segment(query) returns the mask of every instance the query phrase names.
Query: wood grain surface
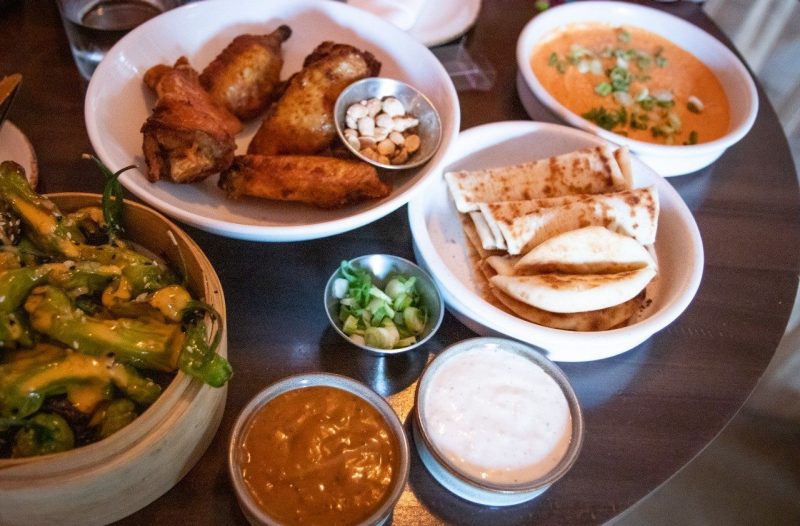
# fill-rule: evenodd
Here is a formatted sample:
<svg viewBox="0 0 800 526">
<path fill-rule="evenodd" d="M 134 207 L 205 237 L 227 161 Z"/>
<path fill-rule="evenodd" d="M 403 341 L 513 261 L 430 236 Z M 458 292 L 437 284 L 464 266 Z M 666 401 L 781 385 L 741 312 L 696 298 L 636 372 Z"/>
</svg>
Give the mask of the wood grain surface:
<svg viewBox="0 0 800 526">
<path fill-rule="evenodd" d="M 537 500 L 506 509 L 490 508 L 469 503 L 447 492 L 432 479 L 414 452 L 409 486 L 394 511 L 393 524 L 595 524 L 619 514 L 675 473 L 715 437 L 742 405 L 769 362 L 785 328 L 797 288 L 800 265 L 800 195 L 787 141 L 769 103 L 760 91 L 760 111 L 752 132 L 710 167 L 695 174 L 670 179 L 694 213 L 704 242 L 706 265 L 700 289 L 692 304 L 677 321 L 631 352 L 599 362 L 563 364 L 584 409 L 587 430 L 583 451 L 572 471 Z M 416 352 L 391 358 L 374 358 L 344 343 L 328 325 L 321 298 L 326 281 L 340 260 L 370 253 L 391 253 L 414 259 L 405 207 L 373 224 L 329 239 L 286 244 L 237 241 L 187 228 L 217 270 L 224 287 L 228 309 L 229 356 L 235 370 L 221 427 L 207 453 L 193 470 L 161 499 L 126 519 L 122 524 L 245 524 L 227 478 L 226 453 L 231 428 L 240 408 L 265 385 L 293 373 L 321 370 L 345 374 L 365 382 L 388 397 L 405 422 L 412 406 L 415 381 L 426 361 L 449 344 L 475 335 L 448 314 L 433 341 Z M 0 74 L 21 72 L 25 80 L 10 117 L 28 136 L 39 154 L 41 191 L 100 191 L 102 176 L 79 155 L 91 151 L 83 119 L 85 84 L 74 66 L 54 2 L 18 1 L 0 11 Z M 471 55 L 487 60 L 497 73 L 491 92 L 461 92 L 462 129 L 491 121 L 529 119 L 516 94 L 515 42 L 521 28 L 536 13 L 531 0 L 486 0 L 477 23 L 465 39 Z M 662 4 L 641 2 L 676 14 L 728 42 L 695 3 Z M 538 120 L 555 122 L 555 118 L 542 107 Z"/>
</svg>

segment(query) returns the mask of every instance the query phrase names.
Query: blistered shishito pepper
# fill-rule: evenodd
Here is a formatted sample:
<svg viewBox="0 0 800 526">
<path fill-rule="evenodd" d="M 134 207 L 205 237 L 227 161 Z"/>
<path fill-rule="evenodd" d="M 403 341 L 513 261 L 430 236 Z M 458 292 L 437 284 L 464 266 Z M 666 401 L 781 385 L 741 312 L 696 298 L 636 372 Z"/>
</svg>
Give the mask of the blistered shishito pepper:
<svg viewBox="0 0 800 526">
<path fill-rule="evenodd" d="M 74 433 L 64 418 L 56 414 L 48 413 L 40 413 L 35 415 L 16 433 L 12 449 L 12 457 L 29 457 L 66 451 L 74 448 L 75 440 Z"/>
<path fill-rule="evenodd" d="M 90 261 L 119 267 L 130 282 L 135 292 L 153 291 L 164 286 L 178 282 L 178 278 L 164 265 L 156 260 L 129 248 L 122 240 L 112 239 L 111 243 L 100 245 L 88 245 L 74 217 L 62 214 L 56 205 L 47 198 L 36 193 L 31 189 L 21 167 L 12 161 L 0 162 L 0 200 L 4 201 L 22 221 L 24 234 L 46 255 L 61 259 Z"/>
<path fill-rule="evenodd" d="M 0 417 L 22 419 L 38 411 L 47 397 L 64 394 L 80 410 L 88 413 L 94 409 L 94 405 L 106 398 L 112 385 L 132 400 L 143 405 L 148 405 L 157 399 L 161 391 L 160 386 L 151 380 L 142 376 L 133 368 L 114 360 L 111 356 L 93 357 L 49 344 L 41 344 L 32 349 L 10 353 L 5 363 L 0 364 Z"/>
<path fill-rule="evenodd" d="M 180 356 L 180 369 L 185 373 L 200 379 L 211 386 L 219 387 L 225 384 L 232 375 L 232 369 L 228 361 L 216 352 L 221 340 L 222 334 L 221 320 L 219 314 L 208 305 L 201 302 L 193 301 L 184 310 L 185 339 Z M 212 334 L 209 341 L 206 324 L 204 322 L 203 314 L 208 314 L 212 323 Z"/>
<path fill-rule="evenodd" d="M 37 288 L 30 294 L 24 306 L 33 329 L 82 353 L 98 356 L 111 354 L 119 361 L 135 367 L 169 372 L 177 369 L 180 350 L 184 338 L 179 325 L 152 320 L 142 320 L 133 318 L 101 319 L 90 316 L 74 307 L 69 297 L 58 288 L 46 285 Z"/>
</svg>

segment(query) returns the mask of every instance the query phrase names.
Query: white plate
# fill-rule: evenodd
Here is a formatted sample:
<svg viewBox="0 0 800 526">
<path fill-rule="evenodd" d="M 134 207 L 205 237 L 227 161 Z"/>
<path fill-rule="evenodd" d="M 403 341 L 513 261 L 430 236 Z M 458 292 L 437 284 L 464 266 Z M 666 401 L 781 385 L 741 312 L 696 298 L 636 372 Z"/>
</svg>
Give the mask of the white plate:
<svg viewBox="0 0 800 526">
<path fill-rule="evenodd" d="M 627 327 L 605 331 L 577 332 L 549 328 L 526 321 L 494 306 L 481 297 L 467 253 L 467 247 L 458 215 L 441 172 L 425 192 L 409 203 L 409 218 L 418 262 L 434 277 L 451 312 L 475 332 L 482 335 L 506 335 L 542 348 L 551 360 L 564 362 L 596 360 L 620 354 L 633 348 L 670 323 L 688 306 L 700 283 L 704 260 L 700 234 L 691 212 L 671 185 L 640 161 L 632 158 L 634 187 L 654 185 L 659 195 L 661 208 L 655 249 L 660 269 L 658 279 L 648 287 L 649 306 Z M 602 139 L 586 132 L 559 125 L 526 121 L 493 123 L 473 128 L 461 133 L 447 157 L 444 170 L 475 169 L 503 166 L 564 153 L 585 147 L 605 143 Z"/>
<path fill-rule="evenodd" d="M 21 165 L 25 170 L 26 176 L 34 189 L 38 180 L 38 165 L 34 149 L 25 135 L 11 122 L 7 120 L 0 126 L 0 162 L 9 160 L 14 161 Z"/>
<path fill-rule="evenodd" d="M 460 36 L 470 29 L 477 19 L 481 6 L 481 0 L 427 0 L 424 5 L 414 26 L 409 29 L 408 33 L 425 45 L 430 47 L 446 43 Z"/>
<path fill-rule="evenodd" d="M 565 4 L 549 9 L 533 18 L 523 29 L 517 41 L 516 56 L 519 71 L 525 82 L 517 85 L 519 95 L 532 119 L 537 118 L 524 99 L 532 97 L 525 90 L 525 86 L 543 104 L 565 122 L 593 133 L 609 141 L 627 146 L 645 162 L 663 176 L 674 176 L 695 172 L 710 164 L 748 133 L 754 123 L 758 108 L 758 95 L 753 81 L 747 69 L 731 50 L 709 34 L 690 23 L 670 14 L 651 8 L 624 2 L 589 1 Z M 565 107 L 543 87 L 534 74 L 529 64 L 531 54 L 539 42 L 554 31 L 579 23 L 602 23 L 614 25 L 638 27 L 662 36 L 693 54 L 711 70 L 722 85 L 729 102 L 731 122 L 729 133 L 715 140 L 694 145 L 662 145 L 631 139 L 604 129 L 582 118 Z"/>
<path fill-rule="evenodd" d="M 236 238 L 266 241 L 291 241 L 334 235 L 369 223 L 395 210 L 407 202 L 442 162 L 446 151 L 458 133 L 460 117 L 456 92 L 445 70 L 431 52 L 404 32 L 372 15 L 338 2 L 318 2 L 307 0 L 241 0 L 233 4 L 225 0 L 206 0 L 166 12 L 135 29 L 113 47 L 94 73 L 86 95 L 85 118 L 91 142 L 99 157 L 114 170 L 135 163 L 140 169 L 124 173 L 120 179 L 131 192 L 152 206 L 186 223 L 211 232 Z M 283 46 L 284 54 L 283 79 L 299 70 L 305 57 L 324 39 L 347 43 L 372 52 L 383 64 L 380 75 L 398 79 L 418 88 L 434 103 L 442 120 L 443 135 L 440 150 L 425 166 L 389 175 L 395 188 L 389 197 L 335 210 L 321 210 L 307 205 L 255 199 L 229 200 L 217 186 L 217 175 L 197 184 L 178 185 L 167 182 L 152 184 L 145 178 L 140 129 L 156 100 L 142 82 L 143 73 L 154 64 L 173 63 L 181 55 L 187 56 L 194 67 L 200 71 L 236 36 L 243 33 L 267 33 L 284 23 L 292 28 L 292 36 Z M 254 119 L 237 138 L 238 152 L 243 153 L 262 119 Z"/>
</svg>

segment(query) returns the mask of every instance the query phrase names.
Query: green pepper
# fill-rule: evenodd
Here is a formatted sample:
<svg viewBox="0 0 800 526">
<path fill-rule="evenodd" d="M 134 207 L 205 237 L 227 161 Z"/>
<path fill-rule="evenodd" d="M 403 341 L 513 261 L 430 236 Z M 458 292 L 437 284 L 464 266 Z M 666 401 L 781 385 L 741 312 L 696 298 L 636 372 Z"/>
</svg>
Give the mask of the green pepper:
<svg viewBox="0 0 800 526">
<path fill-rule="evenodd" d="M 74 449 L 75 439 L 73 432 L 64 418 L 56 414 L 46 413 L 40 413 L 33 416 L 22 429 L 17 432 L 12 449 L 12 457 L 27 457 L 55 453 Z"/>
</svg>

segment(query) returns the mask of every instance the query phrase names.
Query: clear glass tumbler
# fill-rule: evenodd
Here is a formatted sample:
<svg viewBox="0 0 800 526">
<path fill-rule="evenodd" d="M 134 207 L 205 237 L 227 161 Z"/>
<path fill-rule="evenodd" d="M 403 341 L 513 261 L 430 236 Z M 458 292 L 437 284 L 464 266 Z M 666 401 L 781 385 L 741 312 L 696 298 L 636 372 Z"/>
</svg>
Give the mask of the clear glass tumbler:
<svg viewBox="0 0 800 526">
<path fill-rule="evenodd" d="M 57 1 L 73 57 L 82 76 L 88 80 L 107 51 L 123 36 L 135 27 L 165 11 L 187 2 L 184 0 L 59 0 Z"/>
</svg>

